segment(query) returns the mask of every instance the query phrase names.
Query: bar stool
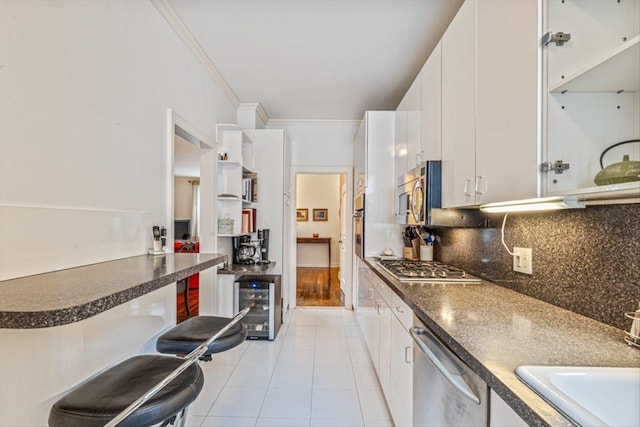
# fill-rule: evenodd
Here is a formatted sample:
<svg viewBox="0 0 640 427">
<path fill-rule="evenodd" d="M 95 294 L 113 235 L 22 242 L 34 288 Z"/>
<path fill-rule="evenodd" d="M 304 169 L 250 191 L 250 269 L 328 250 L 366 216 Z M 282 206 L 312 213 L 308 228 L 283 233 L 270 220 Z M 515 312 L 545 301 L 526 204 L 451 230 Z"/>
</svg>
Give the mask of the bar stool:
<svg viewBox="0 0 640 427">
<path fill-rule="evenodd" d="M 156 383 L 170 374 L 184 362 L 174 357 L 157 355 L 142 355 L 130 358 L 94 377 L 60 399 L 52 406 L 49 416 L 49 427 L 102 427 L 113 419 L 139 397 L 144 395 Z M 198 364 L 193 364 L 117 426 L 126 427 L 150 426 L 170 420 L 178 415 L 186 419 L 186 409 L 196 398 L 204 385 L 204 375 Z"/>
<path fill-rule="evenodd" d="M 184 321 L 174 327 L 159 337 L 156 342 L 156 350 L 160 353 L 167 354 L 182 355 L 189 354 L 209 337 L 219 332 L 231 319 L 225 317 L 205 316 L 195 316 Z M 201 360 L 210 362 L 212 354 L 229 350 L 239 345 L 246 340 L 247 334 L 246 329 L 242 323 L 237 323 L 213 342 L 209 344 L 207 351 L 201 356 Z"/>
<path fill-rule="evenodd" d="M 188 406 L 195 400 L 202 389 L 204 382 L 203 372 L 197 362 L 218 339 L 224 340 L 232 330 L 246 330 L 239 320 L 250 311 L 247 308 L 231 319 L 202 341 L 183 359 L 159 355 L 141 355 L 130 358 L 92 378 L 65 395 L 52 406 L 49 416 L 49 427 L 56 427 L 144 427 L 156 425 L 184 425 Z"/>
</svg>

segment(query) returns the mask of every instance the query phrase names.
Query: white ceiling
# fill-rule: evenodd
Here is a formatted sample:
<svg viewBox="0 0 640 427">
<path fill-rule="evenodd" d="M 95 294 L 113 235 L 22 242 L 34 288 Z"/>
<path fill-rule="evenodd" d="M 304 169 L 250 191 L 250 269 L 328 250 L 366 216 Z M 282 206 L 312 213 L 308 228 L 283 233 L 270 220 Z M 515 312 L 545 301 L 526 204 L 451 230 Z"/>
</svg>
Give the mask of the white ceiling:
<svg viewBox="0 0 640 427">
<path fill-rule="evenodd" d="M 458 9 L 463 0 L 169 0 L 170 4 L 240 101 L 248 103 L 260 102 L 270 119 L 293 120 L 360 120 L 366 110 L 394 110 Z"/>
</svg>

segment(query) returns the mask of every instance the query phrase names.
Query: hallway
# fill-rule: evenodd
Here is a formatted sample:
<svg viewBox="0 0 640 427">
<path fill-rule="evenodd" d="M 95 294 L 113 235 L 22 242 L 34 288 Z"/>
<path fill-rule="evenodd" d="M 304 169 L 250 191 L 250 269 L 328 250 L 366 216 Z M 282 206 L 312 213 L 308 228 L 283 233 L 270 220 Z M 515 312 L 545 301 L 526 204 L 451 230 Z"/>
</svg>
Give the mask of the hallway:
<svg viewBox="0 0 640 427">
<path fill-rule="evenodd" d="M 327 306 L 340 307 L 344 305 L 341 294 L 339 276 L 339 268 L 330 268 L 330 282 L 328 279 L 329 272 L 327 268 L 311 267 L 298 267 L 296 270 L 296 306 Z"/>
<path fill-rule="evenodd" d="M 211 362 L 201 363 L 205 376 L 205 385 L 198 399 L 191 405 L 187 425 L 207 427 L 212 426 L 391 426 L 392 422 L 376 375 L 353 311 L 336 308 L 297 308 L 291 311 L 275 341 L 248 341 L 232 350 L 214 356 Z"/>
</svg>

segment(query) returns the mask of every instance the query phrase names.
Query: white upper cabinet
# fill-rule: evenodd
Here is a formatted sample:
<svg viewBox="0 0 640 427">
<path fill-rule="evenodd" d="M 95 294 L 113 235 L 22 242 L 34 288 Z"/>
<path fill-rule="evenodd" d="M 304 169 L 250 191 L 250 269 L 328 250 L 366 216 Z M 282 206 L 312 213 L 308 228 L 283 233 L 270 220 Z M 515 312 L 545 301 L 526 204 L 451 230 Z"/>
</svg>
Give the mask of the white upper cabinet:
<svg viewBox="0 0 640 427">
<path fill-rule="evenodd" d="M 537 154 L 538 140 L 537 127 L 538 73 L 538 6 L 536 0 L 466 0 L 442 38 L 442 168 L 443 180 L 442 197 L 443 207 L 455 207 L 474 206 L 491 202 L 537 197 Z"/>
<path fill-rule="evenodd" d="M 442 79 L 441 80 L 442 73 L 441 69 L 442 59 L 442 44 L 440 41 L 431 53 L 424 66 L 420 75 L 422 82 L 422 142 L 423 160 L 441 160 L 441 105 L 442 93 L 441 89 Z"/>
<path fill-rule="evenodd" d="M 354 195 L 362 192 L 366 189 L 367 165 L 367 153 L 366 124 L 364 118 L 359 127 L 359 129 L 354 139 Z"/>
<path fill-rule="evenodd" d="M 407 133 L 408 111 L 407 112 L 408 98 L 408 94 L 405 94 L 395 113 L 395 177 L 398 177 L 406 173 L 407 169 L 408 138 Z"/>
<path fill-rule="evenodd" d="M 544 4 L 543 34 L 549 32 L 561 32 L 570 34 L 570 39 L 561 45 L 551 42 L 542 48 L 543 70 L 543 120 L 542 147 L 543 161 L 553 168 L 548 172 L 540 172 L 544 196 L 578 194 L 586 198 L 638 196 L 640 189 L 640 181 L 597 186 L 593 179 L 601 169 L 600 158 L 605 150 L 616 143 L 640 138 L 640 0 L 607 1 L 547 0 Z M 631 160 L 640 160 L 640 141 L 618 146 L 607 152 L 602 159 L 604 167 L 621 161 L 627 153 Z"/>
<path fill-rule="evenodd" d="M 531 198 L 538 196 L 538 131 L 539 65 L 538 61 L 539 43 L 537 39 L 539 25 L 538 16 L 538 2 L 534 0 L 477 0 L 476 57 L 476 204 Z"/>
<path fill-rule="evenodd" d="M 423 161 L 422 138 L 422 79 L 420 73 L 410 87 L 406 95 L 407 103 L 407 164 L 406 169 L 409 170 L 417 166 Z"/>
<path fill-rule="evenodd" d="M 467 0 L 461 7 L 442 38 L 442 201 L 443 207 L 465 206 L 475 204 L 474 182 L 475 178 L 475 17 L 475 0 Z"/>
</svg>

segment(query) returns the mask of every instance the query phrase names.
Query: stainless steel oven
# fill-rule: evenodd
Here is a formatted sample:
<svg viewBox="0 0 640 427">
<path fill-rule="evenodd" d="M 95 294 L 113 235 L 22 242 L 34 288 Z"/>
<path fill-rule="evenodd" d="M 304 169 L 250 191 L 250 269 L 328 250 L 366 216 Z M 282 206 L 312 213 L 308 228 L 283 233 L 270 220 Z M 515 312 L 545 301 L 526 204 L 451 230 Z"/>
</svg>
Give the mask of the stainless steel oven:
<svg viewBox="0 0 640 427">
<path fill-rule="evenodd" d="M 361 194 L 355 197 L 354 204 L 353 224 L 354 236 L 354 252 L 359 258 L 364 258 L 364 236 L 365 195 Z"/>
</svg>

